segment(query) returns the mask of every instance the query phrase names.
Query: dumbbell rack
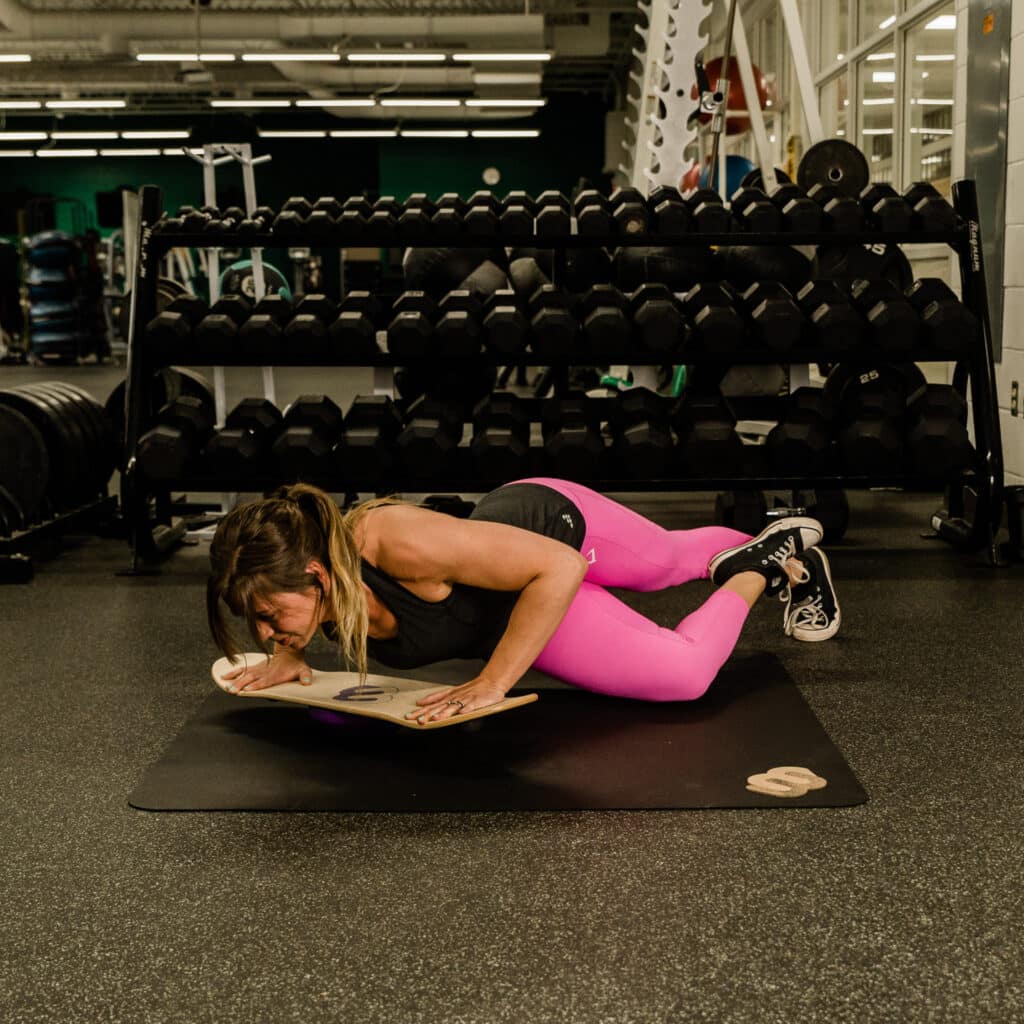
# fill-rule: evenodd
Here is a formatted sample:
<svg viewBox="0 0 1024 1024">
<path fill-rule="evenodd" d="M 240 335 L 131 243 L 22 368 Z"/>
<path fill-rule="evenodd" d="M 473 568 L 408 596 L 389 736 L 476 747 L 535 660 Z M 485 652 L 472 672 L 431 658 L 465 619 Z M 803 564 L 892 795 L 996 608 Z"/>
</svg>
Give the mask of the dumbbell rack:
<svg viewBox="0 0 1024 1024">
<path fill-rule="evenodd" d="M 154 494 L 138 471 L 135 455 L 138 440 L 149 425 L 142 421 L 152 369 L 142 342 L 146 325 L 155 315 L 160 258 L 173 246 L 213 247 L 272 246 L 280 243 L 338 247 L 346 245 L 479 247 L 483 245 L 530 246 L 558 251 L 576 247 L 759 245 L 934 243 L 949 245 L 959 256 L 963 303 L 981 323 L 980 338 L 957 364 L 953 384 L 963 396 L 970 390 L 978 468 L 947 487 L 948 508 L 936 513 L 931 522 L 936 535 L 963 549 L 986 550 L 993 565 L 1000 561 L 994 540 L 1002 519 L 1004 474 L 986 282 L 982 257 L 976 186 L 972 180 L 955 183 L 952 203 L 964 225 L 954 230 L 900 233 L 876 231 L 753 234 L 745 232 L 551 237 L 546 235 L 440 236 L 436 233 L 397 238 L 392 231 L 360 232 L 357 240 L 346 239 L 340 229 L 329 233 L 245 234 L 234 232 L 162 233 L 153 229 L 162 215 L 162 195 L 156 185 L 142 188 L 136 279 L 132 292 L 127 372 L 125 450 L 129 457 L 121 479 L 122 512 L 128 525 L 134 563 L 162 552 L 156 537 L 166 531 L 171 512 L 169 483 Z M 655 480 L 617 479 L 587 480 L 588 485 L 606 492 L 840 488 L 855 489 L 929 483 L 909 476 L 855 476 L 834 473 L 807 477 L 671 477 Z M 397 490 L 455 490 L 479 492 L 499 483 L 468 474 L 461 478 L 424 481 L 397 479 L 384 482 Z M 212 481 L 197 477 L 173 482 L 173 490 L 196 492 L 263 491 L 275 485 L 272 480 Z M 754 348 L 729 355 L 730 363 L 799 364 L 832 359 L 827 353 L 802 350 L 787 356 Z M 485 353 L 470 358 L 474 365 L 536 365 L 538 354 L 526 350 L 512 357 Z M 312 481 L 334 492 L 376 492 L 382 481 L 336 480 Z M 370 359 L 331 359 L 329 365 L 416 366 L 417 360 L 383 355 Z M 637 350 L 602 355 L 602 362 L 639 364 Z M 901 358 L 913 361 L 950 361 L 930 349 L 912 352 Z M 722 363 L 721 355 L 685 354 L 688 364 Z M 432 365 L 465 365 L 467 359 L 431 357 L 418 361 Z M 278 360 L 279 365 L 323 365 L 323 361 L 292 357 Z M 556 363 L 560 368 L 587 362 L 586 357 L 568 356 Z M 217 365 L 252 365 L 241 355 L 237 360 L 216 358 Z M 204 364 L 193 356 L 189 363 Z"/>
</svg>

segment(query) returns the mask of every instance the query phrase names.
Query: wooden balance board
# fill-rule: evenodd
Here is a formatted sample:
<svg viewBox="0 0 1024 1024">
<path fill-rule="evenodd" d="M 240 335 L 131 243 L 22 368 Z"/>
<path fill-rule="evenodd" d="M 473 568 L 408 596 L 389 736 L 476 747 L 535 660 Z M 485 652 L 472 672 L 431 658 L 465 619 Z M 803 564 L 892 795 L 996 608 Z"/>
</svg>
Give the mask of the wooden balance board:
<svg viewBox="0 0 1024 1024">
<path fill-rule="evenodd" d="M 535 692 L 508 698 L 487 707 L 463 713 L 441 720 L 421 724 L 414 719 L 406 719 L 405 715 L 417 709 L 417 701 L 427 695 L 445 689 L 443 685 L 416 680 L 373 674 L 366 675 L 364 686 L 360 689 L 358 674 L 354 672 L 312 670 L 312 684 L 286 683 L 255 691 L 241 691 L 233 696 L 276 700 L 384 720 L 418 730 L 442 728 L 489 716 L 534 702 L 539 698 Z M 226 693 L 231 683 L 223 677 L 244 664 L 253 665 L 263 663 L 267 660 L 264 654 L 246 653 L 233 662 L 226 657 L 215 661 L 211 670 L 215 683 Z"/>
</svg>

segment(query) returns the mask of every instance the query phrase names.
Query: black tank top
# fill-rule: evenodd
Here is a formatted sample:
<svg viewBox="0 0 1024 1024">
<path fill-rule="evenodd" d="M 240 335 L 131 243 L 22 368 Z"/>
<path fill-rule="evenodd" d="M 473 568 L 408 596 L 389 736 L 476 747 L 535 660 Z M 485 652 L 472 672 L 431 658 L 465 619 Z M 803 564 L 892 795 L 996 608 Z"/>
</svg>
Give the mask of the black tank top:
<svg viewBox="0 0 1024 1024">
<path fill-rule="evenodd" d="M 511 612 L 519 596 L 519 591 L 496 591 L 455 583 L 446 599 L 436 602 L 423 600 L 393 578 L 364 559 L 362 563 L 363 581 L 394 615 L 398 625 L 397 636 L 384 640 L 368 638 L 367 645 L 369 655 L 386 666 L 407 669 L 451 658 L 489 658 L 506 629 Z M 555 490 L 539 484 L 515 482 L 482 497 L 469 519 L 510 524 L 558 540 L 580 550 L 585 533 L 585 521 L 575 504 Z M 326 636 L 333 636 L 332 624 L 324 623 Z"/>
</svg>

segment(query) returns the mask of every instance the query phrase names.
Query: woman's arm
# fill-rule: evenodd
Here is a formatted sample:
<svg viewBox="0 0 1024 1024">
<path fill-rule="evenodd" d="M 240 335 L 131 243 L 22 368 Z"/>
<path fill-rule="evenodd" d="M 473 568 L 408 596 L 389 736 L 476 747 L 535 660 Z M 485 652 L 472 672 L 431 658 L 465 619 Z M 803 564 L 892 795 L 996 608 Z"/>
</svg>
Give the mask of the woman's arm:
<svg viewBox="0 0 1024 1024">
<path fill-rule="evenodd" d="M 521 678 L 543 649 L 568 610 L 589 565 L 578 551 L 559 541 L 510 525 L 459 519 L 419 507 L 395 505 L 376 509 L 368 543 L 379 567 L 397 580 L 457 583 L 495 590 L 520 592 L 506 630 L 478 677 L 505 693 Z"/>
</svg>

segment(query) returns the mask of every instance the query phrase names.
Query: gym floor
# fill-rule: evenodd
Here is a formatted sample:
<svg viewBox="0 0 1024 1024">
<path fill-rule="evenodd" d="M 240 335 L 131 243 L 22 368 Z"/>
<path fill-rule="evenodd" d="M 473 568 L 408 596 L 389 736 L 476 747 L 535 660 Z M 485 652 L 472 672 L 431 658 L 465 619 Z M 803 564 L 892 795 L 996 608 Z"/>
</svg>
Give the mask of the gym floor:
<svg viewBox="0 0 1024 1024">
<path fill-rule="evenodd" d="M 0 970 L 0 1001 L 9 1022 L 382 1022 L 458 1024 L 710 1022 L 1011 1022 L 1024 1018 L 1024 879 L 1019 839 L 1023 810 L 1024 694 L 1020 680 L 1021 567 L 998 571 L 918 535 L 940 500 L 935 494 L 855 493 L 849 537 L 830 551 L 845 622 L 838 637 L 824 644 L 800 644 L 782 637 L 780 604 L 765 601 L 753 611 L 738 649 L 775 651 L 871 796 L 860 808 L 774 811 L 413 814 L 153 814 L 130 809 L 126 797 L 206 697 L 214 651 L 204 623 L 205 544 L 180 548 L 154 577 L 116 578 L 129 559 L 125 543 L 86 536 L 68 537 L 27 586 L 0 589 L 7 637 L 2 685 L 5 755 L 0 761 L 4 822 L 0 842 L 5 952 Z M 710 495 L 633 495 L 623 499 L 668 527 L 685 528 L 709 521 Z M 4 386 L 38 378 L 71 380 L 104 401 L 120 372 L 103 366 L 53 370 L 3 368 Z M 673 624 L 710 594 L 710 584 L 698 583 L 628 600 L 663 625 Z M 277 374 L 281 404 L 301 390 L 328 390 L 343 401 L 370 385 L 348 370 L 339 382 L 287 370 Z M 260 387 L 242 373 L 229 375 L 229 402 Z"/>
</svg>

